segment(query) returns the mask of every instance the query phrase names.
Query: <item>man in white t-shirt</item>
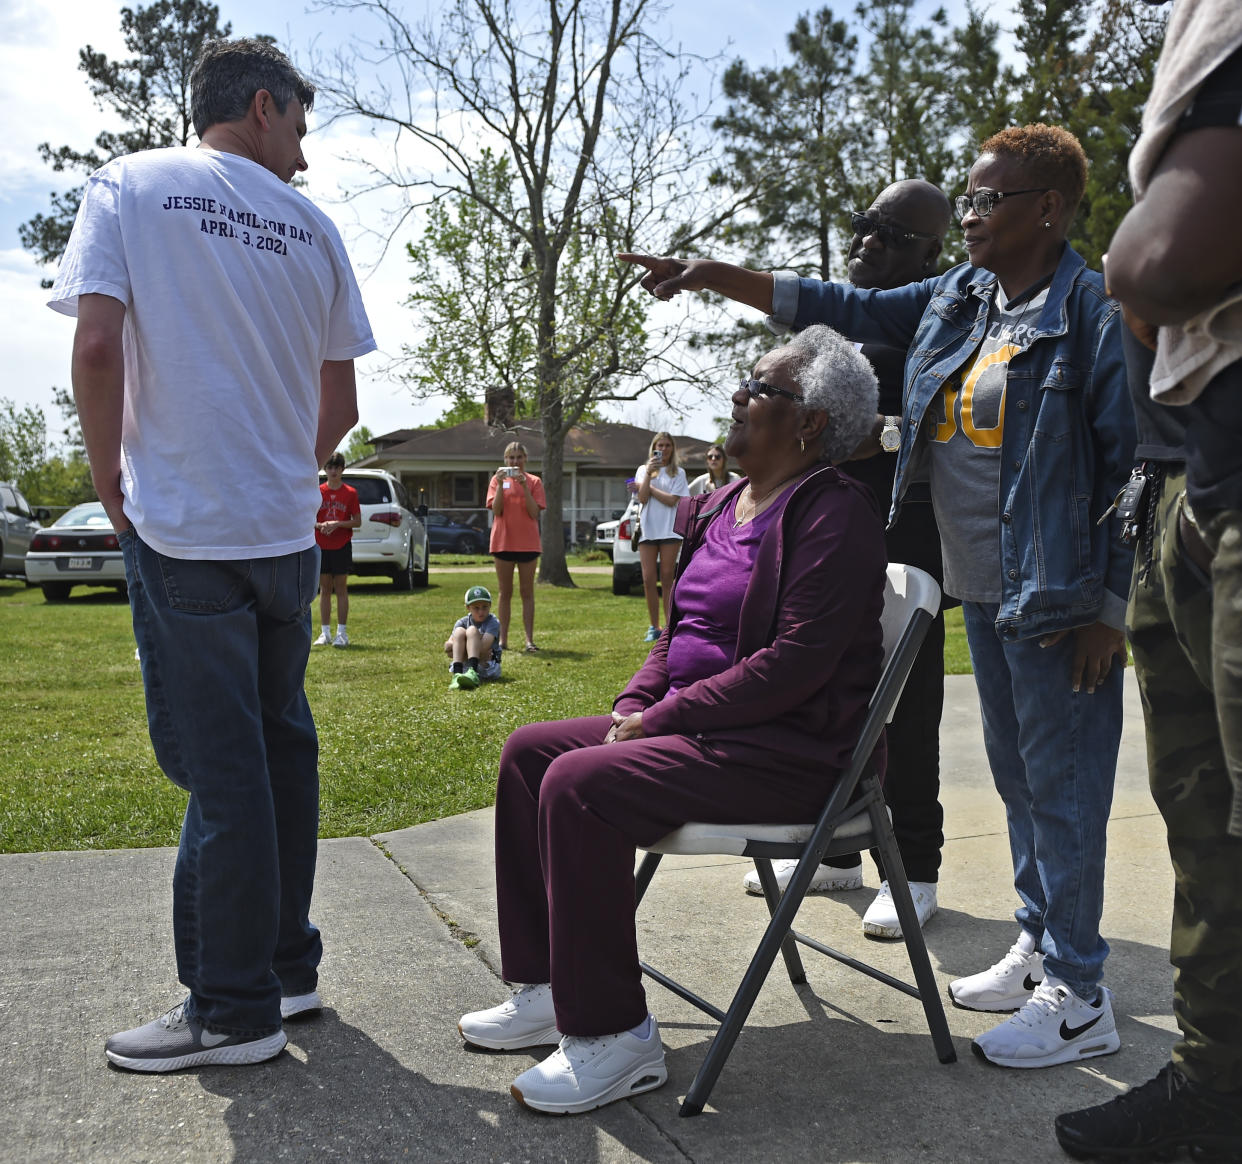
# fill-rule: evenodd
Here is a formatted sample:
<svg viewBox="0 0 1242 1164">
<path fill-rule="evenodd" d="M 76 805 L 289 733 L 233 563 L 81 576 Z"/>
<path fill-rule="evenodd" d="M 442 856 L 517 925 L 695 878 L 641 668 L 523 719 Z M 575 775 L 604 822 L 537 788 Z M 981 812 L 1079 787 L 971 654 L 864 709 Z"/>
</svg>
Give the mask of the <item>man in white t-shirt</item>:
<svg viewBox="0 0 1242 1164">
<path fill-rule="evenodd" d="M 105 1052 L 116 1065 L 148 1073 L 216 1063 L 254 1063 L 276 1056 L 286 1044 L 283 1019 L 320 1009 L 316 977 L 322 942 L 309 917 L 316 855 L 318 812 L 317 737 L 302 684 L 311 641 L 309 609 L 320 575 L 313 525 L 319 501 L 317 468 L 357 420 L 353 359 L 376 348 L 347 256 L 332 221 L 287 183 L 307 166 L 300 146 L 315 91 L 282 53 L 259 40 L 207 44 L 192 73 L 191 109 L 201 146 L 146 151 L 111 161 L 90 177 L 49 305 L 77 318 L 73 352 L 73 385 L 94 483 L 121 541 L 155 754 L 167 777 L 190 793 L 174 878 L 176 968 L 189 996 L 158 1019 L 109 1038 Z"/>
</svg>

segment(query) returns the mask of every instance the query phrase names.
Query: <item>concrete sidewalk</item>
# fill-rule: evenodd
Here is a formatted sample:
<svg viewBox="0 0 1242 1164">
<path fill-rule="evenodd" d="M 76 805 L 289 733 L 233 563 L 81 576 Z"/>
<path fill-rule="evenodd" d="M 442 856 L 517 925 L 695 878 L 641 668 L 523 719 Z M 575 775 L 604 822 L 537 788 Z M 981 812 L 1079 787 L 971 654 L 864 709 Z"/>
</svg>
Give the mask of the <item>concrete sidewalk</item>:
<svg viewBox="0 0 1242 1164">
<path fill-rule="evenodd" d="M 465 1050 L 454 1026 L 460 1013 L 500 1000 L 489 810 L 375 837 L 322 841 L 314 916 L 325 937 L 322 1017 L 288 1026 L 289 1050 L 268 1064 L 143 1077 L 109 1068 L 101 1047 L 110 1032 L 146 1021 L 178 1000 L 170 930 L 171 849 L 0 856 L 0 1161 L 627 1161 L 1038 1162 L 1064 1160 L 1051 1134 L 1056 1112 L 1104 1099 L 1156 1072 L 1173 1040 L 1167 948 L 1172 883 L 1160 820 L 1147 792 L 1140 707 L 1130 674 L 1125 732 L 1111 826 L 1105 933 L 1113 947 L 1106 980 L 1114 990 L 1123 1051 L 1117 1055 L 1040 1071 L 1004 1071 L 976 1061 L 967 1046 L 994 1018 L 948 1008 L 960 1061 L 945 1067 L 936 1062 L 919 1003 L 808 952 L 808 985 L 792 989 L 779 960 L 702 1116 L 680 1120 L 677 1110 L 712 1034 L 706 1017 L 652 984 L 648 994 L 665 1036 L 671 1078 L 665 1088 L 584 1116 L 558 1119 L 524 1111 L 507 1094 L 510 1080 L 536 1060 L 532 1054 Z M 1015 938 L 1010 864 L 1002 812 L 983 759 L 973 679 L 949 678 L 942 733 L 946 842 L 939 911 L 924 931 L 941 983 L 994 962 Z M 642 952 L 726 1005 L 763 926 L 765 905 L 739 891 L 748 862 L 725 858 L 667 860 L 639 914 Z M 864 941 L 858 921 L 873 892 L 811 897 L 798 924 L 909 978 L 903 945 Z M 867 861 L 867 885 L 879 884 Z"/>
</svg>

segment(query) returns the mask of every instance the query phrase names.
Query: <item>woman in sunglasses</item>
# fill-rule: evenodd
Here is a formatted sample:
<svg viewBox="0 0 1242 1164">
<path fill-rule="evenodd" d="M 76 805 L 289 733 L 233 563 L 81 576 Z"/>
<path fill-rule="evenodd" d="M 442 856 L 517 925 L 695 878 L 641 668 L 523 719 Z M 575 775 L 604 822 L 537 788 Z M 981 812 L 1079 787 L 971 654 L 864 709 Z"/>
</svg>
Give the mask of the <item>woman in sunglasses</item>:
<svg viewBox="0 0 1242 1164">
<path fill-rule="evenodd" d="M 658 1025 L 648 1012 L 637 951 L 633 877 L 635 850 L 691 820 L 772 822 L 814 819 L 850 754 L 881 668 L 880 618 L 885 565 L 882 524 L 870 490 L 830 466 L 853 450 L 870 430 L 878 396 L 874 372 L 854 346 L 826 327 L 812 327 L 761 359 L 732 397 L 732 422 L 725 446 L 748 478 L 679 503 L 677 529 L 684 539 L 667 630 L 607 715 L 528 725 L 511 734 L 501 756 L 496 805 L 496 876 L 503 977 L 524 987 L 504 1004 L 462 1016 L 459 1031 L 473 1045 L 502 1051 L 560 1043 L 559 1051 L 517 1077 L 510 1091 L 526 1107 L 557 1113 L 583 1112 L 658 1087 L 668 1079 Z"/>
<path fill-rule="evenodd" d="M 706 492 L 712 492 L 733 481 L 738 479 L 738 474 L 729 470 L 726 453 L 721 445 L 716 444 L 709 447 L 706 454 L 707 470 L 689 483 L 689 495 L 694 496 Z"/>
<path fill-rule="evenodd" d="M 939 276 L 883 292 L 712 263 L 622 255 L 649 268 L 642 285 L 662 299 L 684 290 L 711 289 L 770 313 L 776 323 L 798 328 L 825 322 L 854 339 L 908 348 L 902 417 L 877 417 L 871 441 L 858 455 L 884 450 L 897 455 L 891 521 L 897 521 L 909 483 L 926 468 L 943 546 L 946 592 L 962 600 L 993 780 L 1006 806 L 1018 907 L 1018 940 L 994 966 L 949 985 L 957 1006 L 988 1012 L 1018 1012 L 974 1041 L 975 1053 L 999 1066 L 1040 1067 L 1111 1053 L 1120 1048 L 1108 992 L 1100 985 L 1108 946 L 1100 935 L 1106 834 L 1121 727 L 1125 612 L 1133 555 L 1109 506 L 1128 480 L 1137 437 L 1125 382 L 1119 307 L 1065 239 L 1085 187 L 1087 161 L 1079 142 L 1063 129 L 1040 124 L 1002 130 L 983 143 L 965 194 L 955 199 L 970 261 Z"/>
</svg>

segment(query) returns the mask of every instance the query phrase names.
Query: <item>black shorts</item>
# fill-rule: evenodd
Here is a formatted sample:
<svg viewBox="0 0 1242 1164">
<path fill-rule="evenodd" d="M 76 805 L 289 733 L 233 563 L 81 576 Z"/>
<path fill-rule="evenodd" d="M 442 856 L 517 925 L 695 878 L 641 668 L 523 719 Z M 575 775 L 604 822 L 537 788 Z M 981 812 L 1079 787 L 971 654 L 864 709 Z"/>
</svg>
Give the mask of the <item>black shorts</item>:
<svg viewBox="0 0 1242 1164">
<path fill-rule="evenodd" d="M 321 547 L 321 575 L 347 575 L 352 572 L 352 541 L 337 549 L 326 549 Z"/>
<path fill-rule="evenodd" d="M 497 559 L 517 563 L 533 561 L 540 556 L 540 551 L 493 551 L 492 556 Z"/>
</svg>

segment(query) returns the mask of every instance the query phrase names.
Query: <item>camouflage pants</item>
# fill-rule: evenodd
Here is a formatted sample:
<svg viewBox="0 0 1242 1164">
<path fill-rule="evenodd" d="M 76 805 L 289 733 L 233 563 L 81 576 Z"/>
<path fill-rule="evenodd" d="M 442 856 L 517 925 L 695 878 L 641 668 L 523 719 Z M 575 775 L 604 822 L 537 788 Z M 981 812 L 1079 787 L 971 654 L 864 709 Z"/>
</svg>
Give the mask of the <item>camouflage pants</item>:
<svg viewBox="0 0 1242 1164">
<path fill-rule="evenodd" d="M 1151 791 L 1166 824 L 1176 883 L 1169 957 L 1174 967 L 1174 1013 L 1182 1034 L 1172 1057 L 1190 1079 L 1218 1090 L 1242 1090 L 1242 840 L 1227 834 L 1232 795 L 1214 694 L 1213 635 L 1229 634 L 1235 650 L 1242 646 L 1242 613 L 1219 610 L 1237 603 L 1218 602 L 1217 628 L 1213 618 L 1213 580 L 1217 595 L 1232 570 L 1232 596 L 1242 595 L 1242 554 L 1237 521 L 1217 538 L 1227 556 L 1214 560 L 1211 580 L 1182 552 L 1177 519 L 1185 475 L 1171 473 L 1162 480 L 1154 524 L 1154 564 L 1141 583 L 1137 562 L 1127 621 L 1144 710 Z"/>
</svg>

